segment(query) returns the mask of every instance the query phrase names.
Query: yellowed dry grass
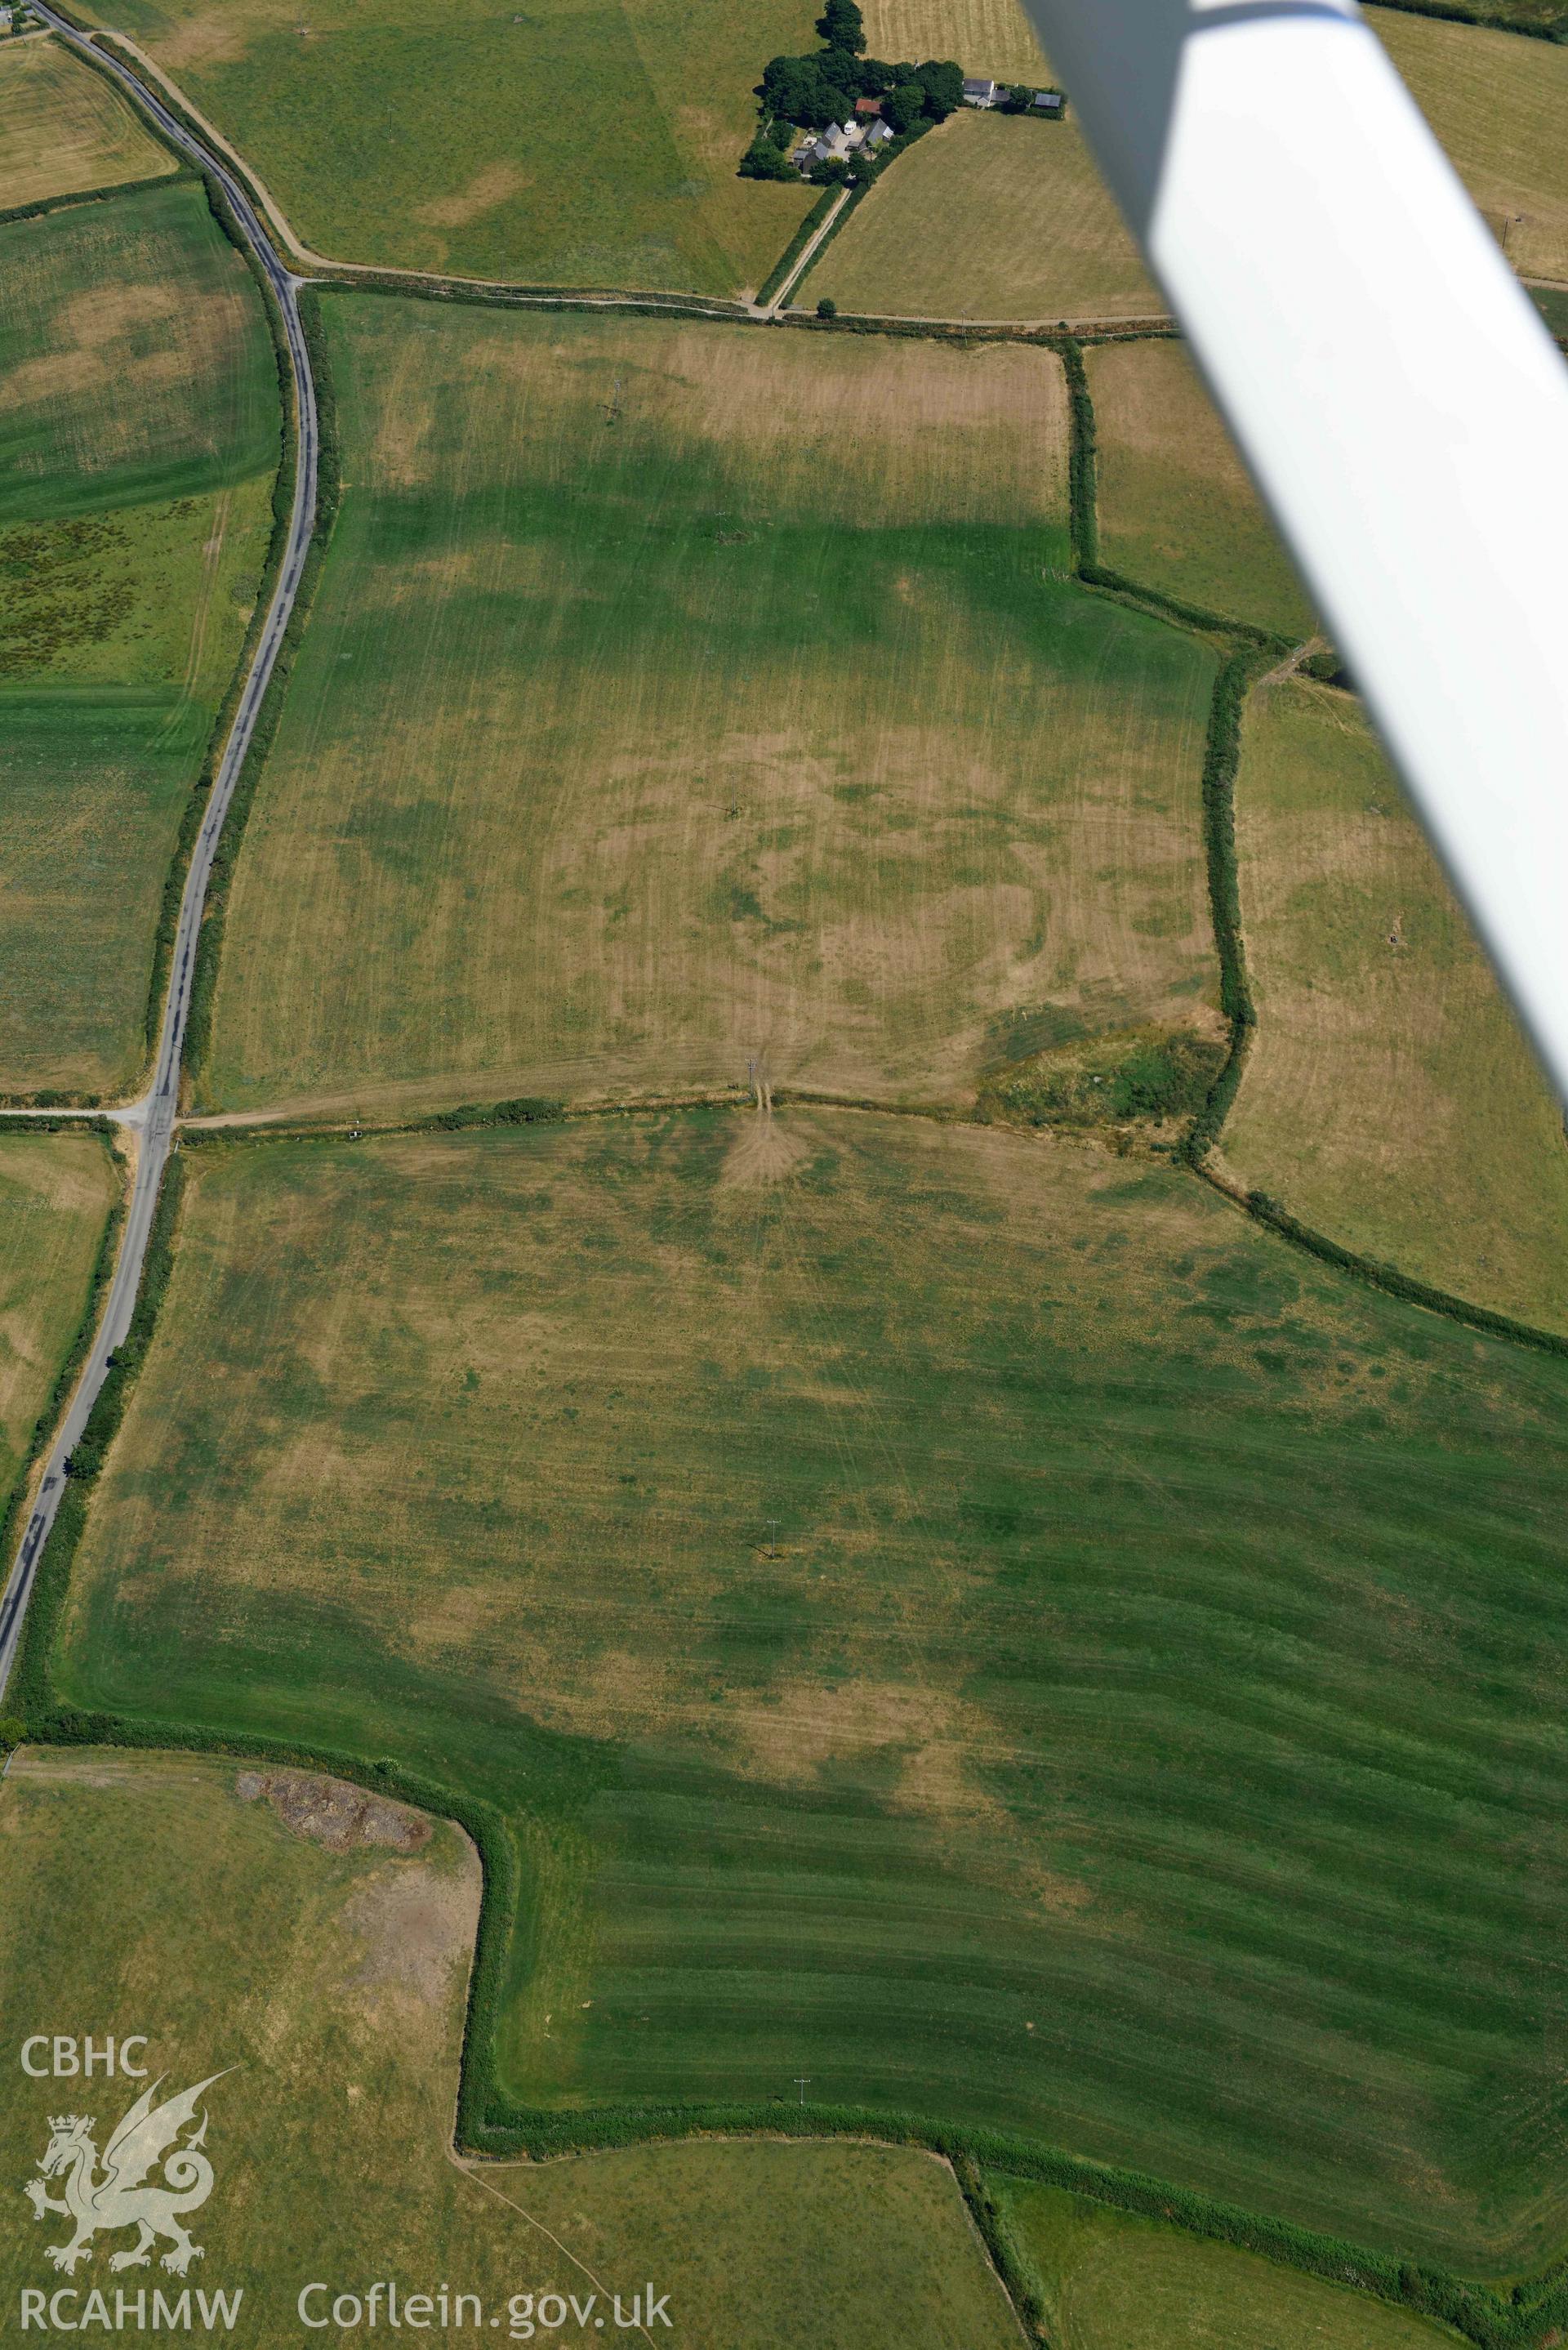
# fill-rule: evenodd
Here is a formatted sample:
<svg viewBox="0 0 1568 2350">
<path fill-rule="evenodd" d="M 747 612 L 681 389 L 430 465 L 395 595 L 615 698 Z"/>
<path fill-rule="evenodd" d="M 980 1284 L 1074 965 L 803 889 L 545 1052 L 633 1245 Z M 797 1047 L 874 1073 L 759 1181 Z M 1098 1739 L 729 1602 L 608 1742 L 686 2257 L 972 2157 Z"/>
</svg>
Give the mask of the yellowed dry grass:
<svg viewBox="0 0 1568 2350">
<path fill-rule="evenodd" d="M 425 1673 L 456 1673 L 557 1731 L 587 1738 L 685 1739 L 752 1779 L 790 1785 L 839 1766 L 876 1769 L 902 1809 L 950 1829 L 982 1814 L 1019 1869 L 1039 1860 L 986 1792 L 991 1770 L 1017 1762 L 1018 1731 L 961 1686 L 961 1623 L 991 1568 L 923 1533 L 926 1508 L 824 1276 L 820 1170 L 833 1168 L 832 1255 L 846 1264 L 888 1246 L 887 1219 L 919 1199 L 960 1218 L 944 1234 L 984 1232 L 997 1268 L 1044 1247 L 1054 1268 L 1057 1320 L 1098 1310 L 1093 1245 L 1126 1170 L 1107 1153 L 987 1129 L 798 1108 L 697 1113 L 693 1120 L 578 1123 L 511 1144 L 494 1135 L 392 1137 L 322 1154 L 286 1144 L 192 1157 L 182 1228 L 177 1343 L 159 1351 L 107 1506 L 94 1516 L 78 1601 L 107 1577 L 130 1609 L 156 1605 L 167 1575 L 192 1557 L 239 1619 L 309 1605 L 322 1575 L 320 1543 L 347 1539 L 343 1586 L 367 1634 Z M 780 1356 L 780 1314 L 798 1316 L 777 1385 L 782 1426 L 804 1412 L 862 1465 L 812 1518 L 771 1542 L 737 1461 L 702 1436 L 716 1394 L 745 1395 L 754 1365 Z M 1138 1222 L 1158 1251 L 1118 1275 L 1116 1314 L 1146 1338 L 1177 1326 L 1185 1300 L 1162 1284 L 1167 1253 L 1216 1264 L 1234 1240 L 1234 1220 L 1157 1180 Z M 779 1607 L 808 1623 L 836 1586 L 822 1646 L 719 1709 L 711 1641 L 741 1572 L 764 1576 Z M 215 1393 L 233 1432 L 189 1481 L 175 1521 L 148 1469 L 166 1438 L 209 1415 Z M 483 1545 L 452 1539 L 440 1496 L 457 1482 L 492 1515 Z M 278 1415 L 269 1397 L 281 1356 L 331 1408 Z M 264 1336 L 228 1328 L 261 1263 L 272 1268 Z M 418 1446 L 348 1432 L 386 1425 L 389 1407 L 419 1414 Z M 1359 1399 L 1355 1360 L 1317 1399 L 1334 1411 Z M 555 1253 L 560 1233 L 593 1236 L 579 1275 Z M 1215 1333 L 1213 1358 L 1246 1363 L 1245 1350 Z M 887 1586 L 892 1617 L 853 1596 Z M 226 1481 L 236 1460 L 246 1461 L 243 1503 Z M 406 1573 L 418 1561 L 419 1605 L 408 1606 Z M 606 1441 L 628 1473 L 606 1476 Z M 884 1486 L 868 1507 L 860 1474 Z"/>
<path fill-rule="evenodd" d="M 1112 318 L 1161 314 L 1165 307 L 1091 159 L 1075 119 L 1050 124 L 965 109 L 922 140 L 875 186 L 808 276 L 794 298 L 808 304 L 828 296 L 845 311 L 1002 321 Z"/>
<path fill-rule="evenodd" d="M 1534 39 L 1373 7 L 1369 19 L 1518 272 L 1524 276 L 1568 281 L 1568 49 Z"/>
<path fill-rule="evenodd" d="M 466 186 L 419 207 L 417 216 L 439 227 L 462 227 L 511 200 L 528 184 L 529 175 L 519 164 L 504 159 L 480 167 Z"/>
<path fill-rule="evenodd" d="M 1249 710 L 1237 799 L 1242 914 L 1259 1010 L 1259 1030 L 1239 1099 L 1221 1141 L 1234 1172 L 1333 1237 L 1473 1301 L 1561 1329 L 1568 1326 L 1568 1155 L 1561 1117 L 1357 705 L 1334 691 L 1298 681 L 1267 689 Z"/>
<path fill-rule="evenodd" d="M 804 1145 L 780 1180 L 737 1184 L 733 1154 L 753 1109 L 348 1141 L 278 1140 L 184 1156 L 187 1193 L 174 1278 L 78 1551 L 57 1668 L 62 1702 L 130 1711 L 153 1703 L 235 1738 L 285 1721 L 307 1743 L 375 1756 L 415 1740 L 421 1765 L 503 1807 L 525 1848 L 527 1877 L 497 2060 L 508 2087 L 560 2105 L 696 2094 L 776 2095 L 793 2068 L 883 2111 L 958 2111 L 1080 2142 L 1169 2176 L 1184 2158 L 1213 2192 L 1235 2195 L 1262 2162 L 1283 2209 L 1339 2228 L 1371 2211 L 1376 2241 L 1471 2244 L 1469 2273 L 1525 2272 L 1562 2238 L 1550 2167 L 1526 2130 L 1502 2141 L 1521 2189 L 1497 2217 L 1495 2170 L 1466 2126 L 1479 2093 L 1465 2020 L 1445 2005 L 1454 1935 L 1494 1990 L 1504 2076 L 1521 2099 L 1542 2081 L 1537 1968 L 1559 1939 L 1539 1888 L 1552 1881 L 1561 1806 L 1519 1825 L 1509 1773 L 1524 1726 L 1551 1725 L 1558 1585 L 1541 1559 L 1560 1519 L 1563 1366 L 1431 1318 L 1291 1252 L 1178 1169 L 937 1119 L 784 1107 L 776 1122 Z M 1379 1971 L 1402 1885 L 1367 1915 L 1366 1870 L 1324 1870 L 1324 1837 L 1364 1831 L 1370 1766 L 1399 1797 L 1383 1868 L 1431 1870 L 1446 1933 L 1405 1969 Z M 1455 1846 L 1451 1786 L 1465 1762 L 1497 1773 L 1496 1818 L 1485 1840 Z M 1271 1839 L 1257 1852 L 1258 1721 L 1303 1715 L 1301 1658 L 1312 1662 L 1304 1724 L 1280 1730 L 1271 1767 Z M 1130 2032 L 1148 2053 L 1137 2104 L 1102 2087 Z M 1353 1967 L 1378 1990 L 1324 2020 L 1327 1991 Z M 1456 2068 L 1460 2110 L 1430 2102 L 1439 2061 Z M 1199 2111 L 1182 2106 L 1206 2028 Z M 1217 1950 L 1235 1987 L 1215 2022 Z M 931 2015 L 939 1969 L 958 2004 Z"/>
<path fill-rule="evenodd" d="M 1209 610 L 1305 638 L 1313 625 L 1313 610 L 1227 433 L 1181 344 L 1168 339 L 1091 348 L 1085 357 L 1096 416 L 1099 528 L 1102 560 L 1133 578 Z"/>
<path fill-rule="evenodd" d="M 865 0 L 864 14 L 868 53 L 892 62 L 934 57 L 957 59 L 967 75 L 987 75 L 1001 81 L 1048 78 L 1050 71 L 1032 26 L 1018 0 Z"/>
<path fill-rule="evenodd" d="M 0 212 L 64 195 L 174 172 L 175 161 L 141 126 L 130 108 L 103 77 L 77 62 L 51 38 L 0 41 Z"/>
<path fill-rule="evenodd" d="M 120 1184 L 116 1165 L 101 1140 L 86 1134 L 38 1135 L 0 1136 L 0 1506 L 8 1493 L 22 1455 L 87 1306 L 91 1271 L 105 1224 Z"/>
<path fill-rule="evenodd" d="M 725 515 L 724 503 L 744 495 L 735 467 L 755 476 L 768 509 L 783 515 L 834 514 L 848 530 L 874 523 L 1059 521 L 1065 506 L 1067 423 L 1064 380 L 1055 359 L 1023 346 L 997 343 L 972 352 L 849 338 L 822 338 L 701 326 L 589 321 L 540 332 L 519 319 L 508 330 L 465 338 L 462 390 L 483 439 L 463 454 L 464 478 L 523 470 L 507 460 L 503 432 L 521 434 L 534 463 L 566 487 L 577 452 L 606 445 L 606 426 L 657 449 L 659 464 L 699 467 L 711 486 L 715 530 L 728 518 L 743 530 L 746 515 Z M 379 333 L 370 439 L 346 452 L 347 478 L 374 493 L 439 488 L 453 473 L 448 371 L 424 335 L 397 339 Z M 499 562 L 511 565 L 507 592 L 557 593 L 568 558 L 540 543 L 495 537 L 446 553 L 450 585 Z"/>
</svg>

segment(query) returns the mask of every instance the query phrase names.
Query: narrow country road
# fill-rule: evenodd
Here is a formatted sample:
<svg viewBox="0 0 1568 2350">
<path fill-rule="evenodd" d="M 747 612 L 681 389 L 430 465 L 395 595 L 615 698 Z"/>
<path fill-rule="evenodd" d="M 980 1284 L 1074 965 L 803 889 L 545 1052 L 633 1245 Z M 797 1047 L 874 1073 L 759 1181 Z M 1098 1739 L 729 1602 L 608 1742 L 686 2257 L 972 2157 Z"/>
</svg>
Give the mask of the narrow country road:
<svg viewBox="0 0 1568 2350">
<path fill-rule="evenodd" d="M 30 0 L 35 12 L 65 43 L 111 73 L 170 142 L 206 171 L 220 185 L 281 307 L 295 387 L 297 441 L 294 503 L 281 569 L 194 848 L 183 892 L 151 1085 L 141 1100 L 117 1116 L 138 1138 L 132 1190 L 108 1301 L 72 1398 L 45 1462 L 41 1483 L 0 1604 L 0 1696 L 10 1678 L 39 1556 L 62 1496 L 67 1461 L 104 1383 L 111 1356 L 127 1336 L 143 1272 L 159 1189 L 171 1150 L 199 931 L 217 843 L 293 606 L 312 529 L 316 504 L 318 445 L 314 386 L 296 301 L 299 281 L 283 265 L 241 183 L 223 161 L 182 128 L 175 117 L 109 53 L 77 32 L 44 0 Z"/>
</svg>

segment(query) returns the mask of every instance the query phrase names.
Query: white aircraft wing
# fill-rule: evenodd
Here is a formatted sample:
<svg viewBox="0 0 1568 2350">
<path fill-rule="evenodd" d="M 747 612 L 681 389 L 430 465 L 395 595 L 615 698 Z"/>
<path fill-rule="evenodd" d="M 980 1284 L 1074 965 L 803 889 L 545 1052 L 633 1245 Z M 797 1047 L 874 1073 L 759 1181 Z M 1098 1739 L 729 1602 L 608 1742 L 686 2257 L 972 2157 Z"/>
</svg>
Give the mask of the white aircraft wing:
<svg viewBox="0 0 1568 2350">
<path fill-rule="evenodd" d="M 1568 1097 L 1568 369 L 1354 0 L 1026 0 L 1045 47 L 1266 502 L 1367 702 L 1429 833 L 1560 1094 Z"/>
</svg>

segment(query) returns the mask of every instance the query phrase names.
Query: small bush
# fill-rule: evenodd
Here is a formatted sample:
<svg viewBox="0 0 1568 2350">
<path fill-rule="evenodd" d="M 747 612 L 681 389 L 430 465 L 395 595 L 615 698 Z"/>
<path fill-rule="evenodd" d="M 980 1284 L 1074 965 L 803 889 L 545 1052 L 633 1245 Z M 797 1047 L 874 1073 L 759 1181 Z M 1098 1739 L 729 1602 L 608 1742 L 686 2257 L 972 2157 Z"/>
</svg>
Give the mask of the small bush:
<svg viewBox="0 0 1568 2350">
<path fill-rule="evenodd" d="M 837 317 L 837 305 L 832 297 L 824 296 L 816 304 L 816 314 L 820 318 L 830 319 Z"/>
<path fill-rule="evenodd" d="M 1179 1034 L 1137 1047 L 1116 1069 L 1111 1078 L 1110 1092 L 1115 1116 L 1125 1119 L 1144 1118 L 1158 1121 L 1194 1112 L 1201 1107 L 1223 1061 L 1223 1049 L 1193 1036 Z"/>
<path fill-rule="evenodd" d="M 438 1113 L 423 1123 L 426 1130 L 451 1131 L 477 1127 L 504 1127 L 559 1122 L 565 1115 L 563 1103 L 545 1097 L 517 1097 L 492 1104 L 462 1105 L 451 1110 Z"/>
</svg>

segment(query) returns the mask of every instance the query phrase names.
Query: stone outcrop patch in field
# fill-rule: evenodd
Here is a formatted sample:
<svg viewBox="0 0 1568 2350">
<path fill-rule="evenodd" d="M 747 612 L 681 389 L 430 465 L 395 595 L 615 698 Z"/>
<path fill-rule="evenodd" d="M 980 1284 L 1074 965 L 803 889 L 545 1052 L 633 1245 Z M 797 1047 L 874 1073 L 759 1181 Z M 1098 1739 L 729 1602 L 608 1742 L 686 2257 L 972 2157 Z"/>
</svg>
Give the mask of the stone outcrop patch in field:
<svg viewBox="0 0 1568 2350">
<path fill-rule="evenodd" d="M 358 1846 L 382 1846 L 408 1853 L 418 1849 L 431 1840 L 431 1822 L 412 1811 L 346 1783 L 332 1778 L 290 1771 L 269 1773 L 248 1770 L 238 1773 L 234 1790 L 242 1803 L 267 1799 L 278 1818 L 292 1831 L 339 1852 Z"/>
</svg>

